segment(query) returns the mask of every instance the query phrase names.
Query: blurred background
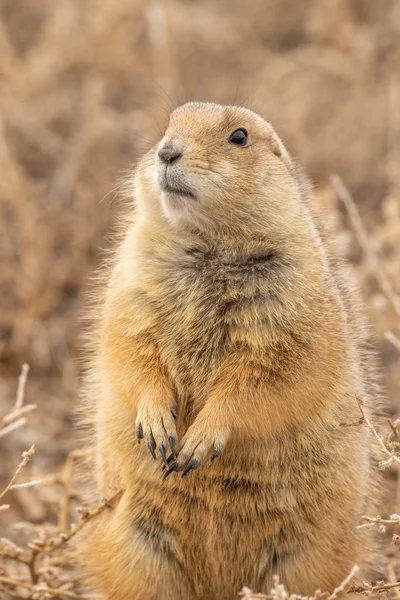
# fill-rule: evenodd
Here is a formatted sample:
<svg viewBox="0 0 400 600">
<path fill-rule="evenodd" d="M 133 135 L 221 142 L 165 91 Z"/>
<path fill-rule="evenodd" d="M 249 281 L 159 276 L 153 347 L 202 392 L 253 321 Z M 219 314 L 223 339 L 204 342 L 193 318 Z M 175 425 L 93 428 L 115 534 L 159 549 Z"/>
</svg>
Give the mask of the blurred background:
<svg viewBox="0 0 400 600">
<path fill-rule="evenodd" d="M 395 294 L 400 291 L 400 1 L 387 0 L 129 0 L 0 0 L 0 395 L 0 419 L 14 404 L 18 376 L 24 361 L 30 365 L 25 402 L 34 402 L 38 408 L 27 416 L 27 424 L 0 439 L 0 490 L 17 466 L 22 451 L 35 442 L 37 451 L 26 474 L 55 472 L 74 445 L 73 416 L 77 403 L 82 308 L 91 286 L 90 279 L 104 249 L 109 246 L 113 220 L 126 200 L 122 183 L 138 158 L 159 138 L 170 109 L 189 99 L 245 104 L 271 121 L 291 152 L 313 180 L 316 199 L 331 212 L 344 254 L 350 259 L 365 299 L 377 344 L 384 388 L 395 418 L 400 402 L 400 353 L 395 341 L 400 337 L 400 313 Z M 51 517 L 55 500 L 52 490 L 43 490 L 39 503 L 36 490 L 27 488 L 10 493 L 8 521 L 21 517 L 36 524 Z M 368 234 L 364 250 L 330 179 L 337 173 L 355 201 Z M 395 474 L 389 477 L 391 489 L 395 489 Z"/>
</svg>

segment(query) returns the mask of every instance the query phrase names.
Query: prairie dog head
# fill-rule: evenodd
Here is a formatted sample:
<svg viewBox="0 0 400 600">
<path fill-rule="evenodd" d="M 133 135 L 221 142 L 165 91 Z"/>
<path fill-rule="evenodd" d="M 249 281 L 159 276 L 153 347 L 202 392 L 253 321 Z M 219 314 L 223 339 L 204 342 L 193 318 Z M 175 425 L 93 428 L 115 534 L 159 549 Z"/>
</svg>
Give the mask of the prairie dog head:
<svg viewBox="0 0 400 600">
<path fill-rule="evenodd" d="M 301 210 L 300 191 L 289 156 L 270 124 L 258 115 L 244 108 L 206 103 L 190 102 L 172 112 L 166 132 L 160 143 L 145 156 L 138 168 L 136 176 L 136 194 L 140 213 L 151 218 L 157 215 L 167 220 L 172 226 L 205 232 L 242 233 L 252 234 L 295 221 Z"/>
</svg>

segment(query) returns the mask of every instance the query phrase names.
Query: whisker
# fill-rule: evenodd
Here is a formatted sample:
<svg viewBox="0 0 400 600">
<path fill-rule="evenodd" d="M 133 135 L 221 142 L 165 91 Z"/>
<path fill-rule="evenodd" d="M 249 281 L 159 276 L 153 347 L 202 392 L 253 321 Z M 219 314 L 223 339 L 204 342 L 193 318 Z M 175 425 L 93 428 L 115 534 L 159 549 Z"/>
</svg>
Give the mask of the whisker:
<svg viewBox="0 0 400 600">
<path fill-rule="evenodd" d="M 169 103 L 160 94 L 156 92 L 157 95 L 166 102 L 171 112 L 177 107 L 177 104 L 173 100 L 169 94 L 167 92 L 160 84 L 156 83 L 155 84 L 162 92 L 167 98 L 169 101 Z"/>
</svg>

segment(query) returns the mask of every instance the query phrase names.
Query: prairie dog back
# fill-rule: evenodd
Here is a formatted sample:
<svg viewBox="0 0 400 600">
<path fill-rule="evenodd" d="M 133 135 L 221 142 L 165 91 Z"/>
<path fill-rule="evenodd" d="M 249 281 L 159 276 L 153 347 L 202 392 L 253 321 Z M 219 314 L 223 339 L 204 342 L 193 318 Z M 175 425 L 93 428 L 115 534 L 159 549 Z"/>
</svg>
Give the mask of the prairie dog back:
<svg viewBox="0 0 400 600">
<path fill-rule="evenodd" d="M 346 428 L 340 424 L 357 420 L 356 394 L 369 403 L 374 395 L 374 375 L 367 349 L 367 333 L 359 303 L 312 210 L 309 189 L 271 125 L 245 108 L 191 102 L 174 111 L 163 139 L 141 160 L 134 175 L 136 214 L 117 252 L 92 336 L 94 351 L 88 375 L 87 397 L 93 403 L 98 487 L 107 496 L 111 485 L 125 489 L 117 508 L 94 523 L 86 541 L 86 561 L 94 585 L 109 599 L 148 598 L 162 600 L 229 600 L 245 586 L 267 594 L 277 573 L 290 592 L 311 595 L 319 588 L 330 591 L 344 579 L 357 562 L 366 574 L 373 547 L 369 531 L 355 529 L 360 517 L 375 497 L 371 442 L 364 428 Z"/>
</svg>

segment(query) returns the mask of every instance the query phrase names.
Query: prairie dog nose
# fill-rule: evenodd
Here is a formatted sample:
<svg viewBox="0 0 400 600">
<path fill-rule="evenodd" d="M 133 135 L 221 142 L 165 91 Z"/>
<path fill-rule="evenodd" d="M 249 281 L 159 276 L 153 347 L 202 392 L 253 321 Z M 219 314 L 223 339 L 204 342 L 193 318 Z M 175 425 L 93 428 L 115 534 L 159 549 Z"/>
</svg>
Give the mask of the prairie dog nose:
<svg viewBox="0 0 400 600">
<path fill-rule="evenodd" d="M 160 149 L 159 148 L 158 155 L 159 157 L 163 163 L 167 164 L 171 164 L 179 159 L 182 155 L 182 153 L 177 149 L 172 146 L 167 144 Z"/>
</svg>

